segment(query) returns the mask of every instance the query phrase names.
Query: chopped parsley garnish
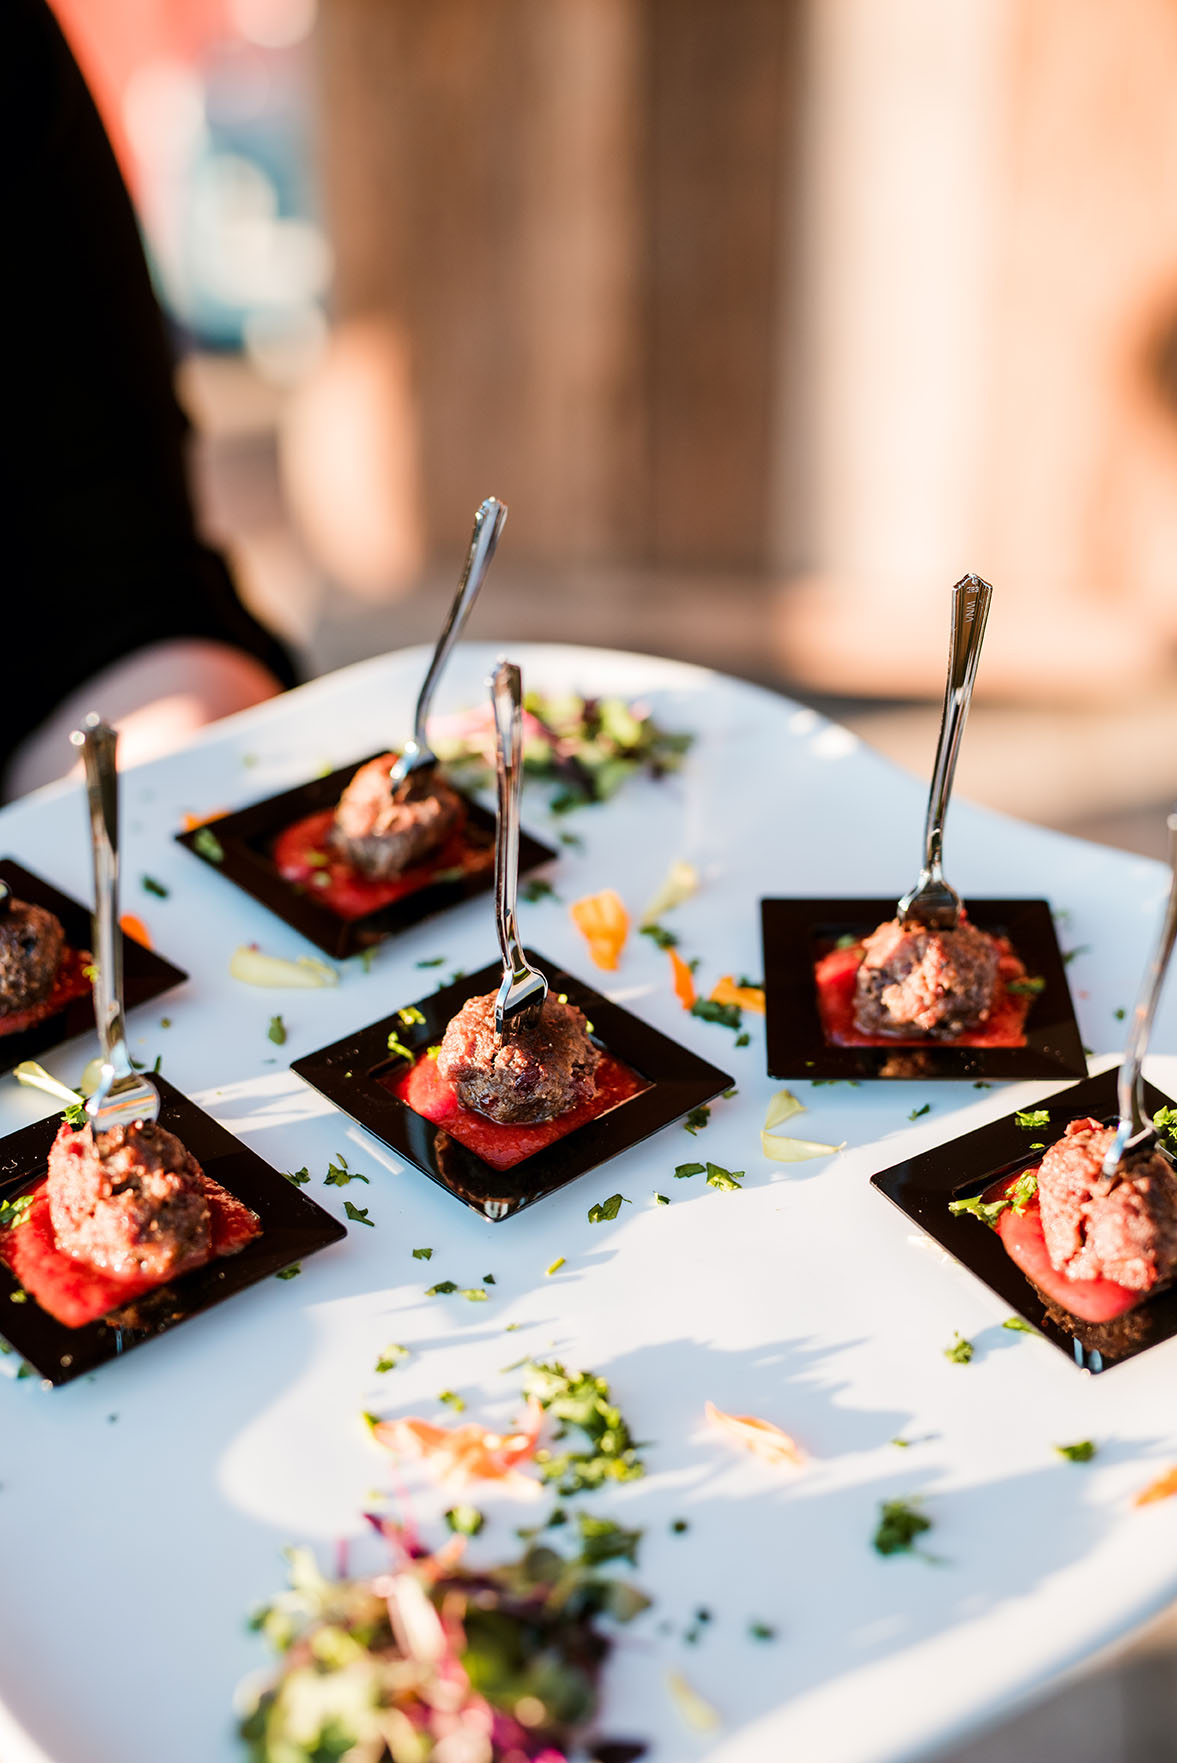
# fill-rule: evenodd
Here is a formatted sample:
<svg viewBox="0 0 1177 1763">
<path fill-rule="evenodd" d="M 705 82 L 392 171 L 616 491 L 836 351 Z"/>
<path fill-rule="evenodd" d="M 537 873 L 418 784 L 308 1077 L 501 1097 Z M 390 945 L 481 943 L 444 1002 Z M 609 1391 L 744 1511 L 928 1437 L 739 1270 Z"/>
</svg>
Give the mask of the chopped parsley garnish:
<svg viewBox="0 0 1177 1763">
<path fill-rule="evenodd" d="M 711 1110 L 709 1105 L 701 1104 L 691 1110 L 687 1115 L 684 1122 L 685 1129 L 693 1135 L 709 1124 Z"/>
<path fill-rule="evenodd" d="M 588 1448 L 554 1453 L 546 1448 L 537 1451 L 535 1459 L 544 1480 L 557 1482 L 559 1493 L 567 1496 L 612 1480 L 625 1481 L 642 1477 L 645 1468 L 624 1418 L 611 1399 L 608 1382 L 588 1371 L 569 1374 L 561 1364 L 529 1361 L 524 1381 L 524 1395 L 533 1396 L 560 1426 L 556 1442 L 562 1442 L 567 1427 L 576 1426 L 585 1436 Z"/>
<path fill-rule="evenodd" d="M 1012 1209 L 1019 1217 L 1023 1214 L 1027 1206 L 1037 1193 L 1037 1177 L 1034 1171 L 1025 1171 L 1001 1198 L 993 1202 L 985 1202 L 981 1195 L 950 1202 L 949 1211 L 955 1215 L 966 1213 L 972 1214 L 991 1227 L 995 1226 L 997 1218 L 1008 1209 Z"/>
<path fill-rule="evenodd" d="M 706 1166 L 702 1163 L 692 1162 L 676 1166 L 674 1173 L 675 1177 L 681 1179 L 703 1173 Z"/>
<path fill-rule="evenodd" d="M 471 1504 L 461 1504 L 447 1510 L 444 1516 L 449 1529 L 456 1534 L 467 1536 L 475 1536 L 483 1529 L 485 1522 L 485 1515 Z"/>
<path fill-rule="evenodd" d="M 749 1637 L 759 1641 L 769 1641 L 776 1638 L 777 1631 L 773 1626 L 759 1621 L 751 1621 L 748 1627 Z"/>
<path fill-rule="evenodd" d="M 408 1347 L 393 1343 L 386 1346 L 378 1357 L 374 1368 L 376 1373 L 383 1374 L 394 1369 L 410 1356 Z"/>
<path fill-rule="evenodd" d="M 574 832 L 564 830 L 559 832 L 559 842 L 568 847 L 576 849 L 583 849 L 585 841 L 580 835 Z"/>
<path fill-rule="evenodd" d="M 161 1029 L 169 1029 L 172 1025 L 170 1017 L 164 1017 L 160 1019 L 160 1025 Z"/>
<path fill-rule="evenodd" d="M 973 1088 L 979 1090 L 986 1090 L 994 1086 L 987 1080 L 976 1080 L 973 1084 Z"/>
<path fill-rule="evenodd" d="M 968 1364 L 973 1359 L 975 1350 L 973 1343 L 956 1332 L 953 1341 L 944 1351 L 944 1356 L 950 1361 L 957 1364 Z"/>
<path fill-rule="evenodd" d="M 487 1285 L 493 1285 L 497 1283 L 494 1274 L 488 1274 L 483 1276 L 483 1283 Z"/>
<path fill-rule="evenodd" d="M 355 1206 L 350 1200 L 345 1200 L 344 1207 L 346 1216 L 351 1220 L 374 1228 L 374 1222 L 368 1216 L 368 1209 Z"/>
<path fill-rule="evenodd" d="M 291 1266 L 278 1272 L 275 1277 L 281 1280 L 288 1280 L 298 1276 L 301 1272 L 301 1264 L 296 1263 Z"/>
<path fill-rule="evenodd" d="M 1006 988 L 1009 993 L 1016 995 L 1034 996 L 1040 994 L 1045 988 L 1045 979 L 1038 976 L 1024 976 L 1008 982 Z"/>
<path fill-rule="evenodd" d="M 1039 1332 L 1034 1326 L 1019 1316 L 1012 1316 L 1005 1319 L 1001 1325 L 1003 1329 L 1035 1335 Z"/>
<path fill-rule="evenodd" d="M 636 1567 L 638 1546 L 643 1533 L 641 1529 L 628 1530 L 612 1520 L 599 1518 L 583 1513 L 577 1513 L 577 1519 L 580 1535 L 582 1561 L 588 1565 L 599 1565 L 611 1560 L 623 1559 Z"/>
<path fill-rule="evenodd" d="M 446 1280 L 437 1283 L 426 1290 L 425 1296 L 446 1295 L 456 1293 L 459 1289 L 455 1281 Z"/>
<path fill-rule="evenodd" d="M 931 1112 L 931 1103 L 926 1103 L 920 1107 L 914 1109 L 910 1112 L 908 1117 L 910 1121 L 915 1121 Z"/>
<path fill-rule="evenodd" d="M 160 898 L 168 898 L 170 891 L 165 885 L 149 875 L 144 874 L 141 879 L 141 884 L 145 891 Z"/>
<path fill-rule="evenodd" d="M 1024 1129 L 1031 1130 L 1049 1126 L 1050 1122 L 1050 1114 L 1048 1109 L 1035 1109 L 1033 1110 L 1020 1110 L 1015 1112 L 1014 1119 L 1017 1126 Z"/>
<path fill-rule="evenodd" d="M 610 1196 L 604 1201 L 593 1205 L 589 1210 L 587 1216 L 589 1222 L 596 1223 L 615 1220 L 619 1214 L 622 1204 L 630 1203 L 620 1192 Z"/>
<path fill-rule="evenodd" d="M 1062 953 L 1062 960 L 1065 965 L 1069 965 L 1074 959 L 1083 954 L 1090 952 L 1091 945 L 1079 945 L 1072 949 Z"/>
<path fill-rule="evenodd" d="M 555 1259 L 545 1270 L 546 1276 L 554 1275 L 560 1268 L 566 1264 L 566 1257 L 560 1256 Z"/>
<path fill-rule="evenodd" d="M 740 1006 L 730 1003 L 721 1003 L 711 999 L 697 999 L 690 1007 L 690 1014 L 705 1021 L 717 1023 L 734 1030 L 741 1029 L 742 1017 Z"/>
<path fill-rule="evenodd" d="M 328 1171 L 324 1179 L 324 1185 L 343 1187 L 357 1179 L 369 1185 L 369 1178 L 358 1171 L 351 1171 L 344 1154 L 336 1153 L 329 1164 Z"/>
<path fill-rule="evenodd" d="M 738 1090 L 737 1086 L 733 1085 L 721 1092 L 722 1099 L 729 1100 L 734 1098 L 738 1095 Z"/>
<path fill-rule="evenodd" d="M 412 1258 L 420 1260 L 427 1261 L 431 1259 L 433 1251 L 431 1247 L 421 1247 L 412 1249 Z"/>
<path fill-rule="evenodd" d="M 488 1301 L 488 1294 L 485 1289 L 481 1288 L 470 1288 L 460 1289 L 460 1295 L 470 1301 Z"/>
<path fill-rule="evenodd" d="M 426 1019 L 422 1011 L 417 1006 L 408 1006 L 397 1010 L 396 1015 L 404 1026 L 411 1026 L 424 1023 Z"/>
<path fill-rule="evenodd" d="M 932 1521 L 918 1509 L 916 1503 L 898 1499 L 880 1503 L 880 1518 L 872 1540 L 878 1554 L 886 1556 L 901 1552 L 919 1552 L 913 1549 L 916 1538 L 932 1528 Z"/>
<path fill-rule="evenodd" d="M 838 951 L 856 947 L 862 939 L 853 932 L 842 933 L 836 940 L 834 946 Z"/>
<path fill-rule="evenodd" d="M 195 833 L 193 839 L 193 848 L 201 856 L 212 863 L 221 864 L 224 859 L 224 851 L 220 842 L 209 826 L 201 826 Z"/>
<path fill-rule="evenodd" d="M 411 1062 L 416 1058 L 413 1051 L 402 1043 L 394 1031 L 389 1033 L 387 1040 L 387 1049 L 398 1058 Z"/>
<path fill-rule="evenodd" d="M 740 1184 L 745 1175 L 744 1171 L 730 1171 L 712 1162 L 706 1164 L 707 1174 L 707 1184 L 722 1191 L 741 1191 Z"/>
<path fill-rule="evenodd" d="M 554 887 L 551 882 L 543 878 L 533 878 L 523 883 L 520 890 L 521 897 L 528 903 L 536 903 L 545 898 L 556 898 Z"/>
<path fill-rule="evenodd" d="M 680 1518 L 672 1521 L 670 1525 L 671 1533 L 678 1535 L 685 1534 L 689 1528 L 689 1521 Z"/>
<path fill-rule="evenodd" d="M 446 957 L 437 957 L 418 960 L 415 964 L 418 969 L 426 969 L 439 967 L 445 964 Z"/>
<path fill-rule="evenodd" d="M 656 1191 L 653 1196 L 656 1204 L 664 1206 L 669 1204 L 670 1202 L 668 1197 Z"/>
<path fill-rule="evenodd" d="M 749 1046 L 751 1042 L 751 1036 L 745 1031 L 737 1036 L 734 1044 L 737 1048 Z"/>
<path fill-rule="evenodd" d="M 275 1015 L 270 1020 L 267 1032 L 267 1038 L 276 1045 L 284 1045 L 287 1039 L 287 1031 L 281 1015 Z"/>
<path fill-rule="evenodd" d="M 311 1179 L 309 1169 L 305 1166 L 299 1170 L 291 1172 L 282 1172 L 285 1179 L 293 1185 L 298 1186 L 308 1185 Z"/>
<path fill-rule="evenodd" d="M 438 1401 L 442 1404 L 451 1408 L 458 1413 L 464 1412 L 466 1407 L 465 1400 L 455 1391 L 448 1389 L 439 1393 Z"/>
<path fill-rule="evenodd" d="M 82 1102 L 68 1104 L 62 1111 L 62 1117 L 65 1123 L 76 1129 L 83 1127 L 87 1123 L 88 1117 L 86 1105 Z"/>
<path fill-rule="evenodd" d="M 659 949 L 666 950 L 678 946 L 679 940 L 676 934 L 657 923 L 652 923 L 640 926 L 640 934 L 649 937 Z"/>
<path fill-rule="evenodd" d="M 1118 1007 L 1113 1013 L 1115 1020 L 1121 1022 L 1125 1020 L 1127 1013 L 1125 1007 Z"/>
<path fill-rule="evenodd" d="M 11 1201 L 0 1201 L 0 1228 L 16 1228 L 25 1222 L 32 1204 L 32 1195 L 24 1194 Z"/>
<path fill-rule="evenodd" d="M 1089 1440 L 1079 1442 L 1067 1445 L 1059 1445 L 1054 1447 L 1057 1453 L 1068 1461 L 1079 1463 L 1090 1461 L 1096 1454 L 1097 1448 L 1094 1442 Z"/>
<path fill-rule="evenodd" d="M 28 1293 L 23 1289 L 18 1288 L 10 1294 L 10 1302 L 17 1304 L 22 1304 L 27 1302 Z"/>
</svg>

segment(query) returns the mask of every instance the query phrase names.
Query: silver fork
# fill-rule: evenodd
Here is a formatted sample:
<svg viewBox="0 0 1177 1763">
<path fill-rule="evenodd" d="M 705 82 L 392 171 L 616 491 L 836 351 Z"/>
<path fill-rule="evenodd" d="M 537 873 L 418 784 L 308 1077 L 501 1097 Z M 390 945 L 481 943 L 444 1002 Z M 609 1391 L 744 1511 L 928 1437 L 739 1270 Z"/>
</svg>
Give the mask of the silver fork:
<svg viewBox="0 0 1177 1763">
<path fill-rule="evenodd" d="M 507 1039 L 540 1011 L 548 993 L 548 979 L 528 963 L 521 947 L 517 921 L 517 905 L 522 755 L 522 697 L 520 669 L 503 659 L 497 666 L 490 682 L 495 725 L 498 810 L 496 825 L 495 864 L 496 921 L 504 973 L 495 1003 L 495 1027 L 498 1038 Z"/>
<path fill-rule="evenodd" d="M 925 824 L 923 865 L 916 885 L 898 901 L 897 916 L 901 923 L 910 920 L 936 930 L 955 929 L 962 909 L 961 898 L 945 879 L 942 867 L 943 830 L 963 731 L 973 691 L 993 588 L 976 575 L 967 575 L 953 586 L 949 659 L 942 716 Z"/>
<path fill-rule="evenodd" d="M 99 1084 L 85 1105 L 94 1134 L 139 1121 L 156 1121 L 161 1103 L 156 1088 L 131 1066 L 127 1043 L 123 995 L 123 944 L 118 918 L 118 780 L 116 764 L 117 732 L 92 713 L 69 739 L 81 751 L 85 769 L 91 828 L 95 902 L 92 919 L 95 1015 L 103 1060 Z"/>
<path fill-rule="evenodd" d="M 439 763 L 427 741 L 426 726 L 432 700 L 452 649 L 459 637 L 489 569 L 508 512 L 507 507 L 496 498 L 488 497 L 481 504 L 475 515 L 470 545 L 456 594 L 437 644 L 417 700 L 413 733 L 389 773 L 394 793 L 411 778 L 413 789 L 426 782 L 425 775 Z"/>
<path fill-rule="evenodd" d="M 1118 1127 L 1101 1169 L 1104 1176 L 1113 1178 L 1126 1154 L 1148 1152 L 1160 1139 L 1154 1123 L 1144 1114 L 1141 1084 L 1141 1072 L 1159 1000 L 1177 934 L 1177 813 L 1168 815 L 1170 887 L 1157 944 L 1144 978 L 1132 1018 L 1131 1030 L 1117 1079 Z"/>
</svg>

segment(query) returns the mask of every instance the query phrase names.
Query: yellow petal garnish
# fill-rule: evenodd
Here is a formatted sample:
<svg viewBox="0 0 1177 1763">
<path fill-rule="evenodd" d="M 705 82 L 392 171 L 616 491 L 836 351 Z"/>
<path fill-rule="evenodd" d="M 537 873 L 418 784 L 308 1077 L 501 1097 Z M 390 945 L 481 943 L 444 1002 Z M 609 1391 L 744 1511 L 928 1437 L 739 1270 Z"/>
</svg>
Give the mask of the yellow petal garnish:
<svg viewBox="0 0 1177 1763">
<path fill-rule="evenodd" d="M 1139 1507 L 1169 1498 L 1177 1493 L 1177 1465 L 1166 1472 L 1135 1496 L 1134 1505 Z"/>
<path fill-rule="evenodd" d="M 667 1673 L 667 1687 L 678 1711 L 687 1725 L 693 1730 L 700 1732 L 713 1732 L 721 1726 L 720 1718 L 716 1710 L 698 1694 L 680 1673 L 672 1670 Z"/>
<path fill-rule="evenodd" d="M 797 1113 L 804 1111 L 804 1106 L 786 1087 L 776 1091 L 770 1100 L 764 1123 L 765 1130 L 769 1131 Z"/>
<path fill-rule="evenodd" d="M 711 994 L 711 1001 L 723 1004 L 732 1004 L 741 1009 L 745 1009 L 761 1015 L 765 1015 L 765 994 L 763 988 L 736 985 L 733 975 L 722 976 L 716 984 Z"/>
<path fill-rule="evenodd" d="M 18 1082 L 25 1086 L 39 1089 L 61 1101 L 70 1104 L 79 1104 L 84 1098 L 55 1078 L 36 1061 L 23 1061 L 15 1067 L 13 1073 Z"/>
<path fill-rule="evenodd" d="M 338 985 L 338 973 L 327 964 L 307 956 L 300 956 L 294 961 L 267 955 L 255 946 L 243 945 L 235 950 L 229 965 L 230 976 L 242 982 L 259 987 L 315 989 Z"/>
<path fill-rule="evenodd" d="M 797 1466 L 804 1463 L 805 1457 L 793 1439 L 774 1424 L 753 1416 L 736 1416 L 720 1410 L 708 1400 L 704 1411 L 708 1422 L 717 1428 L 728 1440 L 775 1466 L 786 1464 Z"/>
<path fill-rule="evenodd" d="M 643 913 L 640 923 L 643 928 L 656 922 L 662 914 L 689 899 L 697 892 L 699 885 L 698 873 L 693 865 L 683 860 L 678 860 L 672 864 L 663 881 Z"/>
<path fill-rule="evenodd" d="M 760 1137 L 763 1155 L 772 1160 L 784 1162 L 798 1162 L 833 1155 L 845 1148 L 845 1141 L 839 1144 L 830 1144 L 794 1138 L 783 1135 L 774 1135 L 762 1130 Z"/>
</svg>

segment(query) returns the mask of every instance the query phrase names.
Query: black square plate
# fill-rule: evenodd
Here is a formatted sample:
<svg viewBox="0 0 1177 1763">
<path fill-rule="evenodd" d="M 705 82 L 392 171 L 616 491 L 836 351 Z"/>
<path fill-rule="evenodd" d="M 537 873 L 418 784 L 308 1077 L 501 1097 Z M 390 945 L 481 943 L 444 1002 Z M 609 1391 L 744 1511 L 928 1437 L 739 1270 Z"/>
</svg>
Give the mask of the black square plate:
<svg viewBox="0 0 1177 1763">
<path fill-rule="evenodd" d="M 1172 1287 L 1111 1322 L 1095 1325 L 1076 1318 L 1044 1297 L 1008 1255 L 997 1232 L 972 1215 L 952 1215 L 949 1201 L 979 1195 L 991 1184 L 1039 1161 L 1042 1153 L 1029 1151 L 1029 1142 L 1052 1144 L 1061 1138 L 1069 1121 L 1089 1115 L 1110 1126 L 1117 1122 L 1115 1067 L 1033 1105 L 1050 1113 L 1050 1125 L 1029 1129 L 1018 1126 L 1012 1114 L 873 1176 L 872 1184 L 1082 1369 L 1097 1373 L 1177 1334 L 1177 1287 Z M 1143 1102 L 1148 1116 L 1171 1100 L 1146 1083 Z"/>
<path fill-rule="evenodd" d="M 94 1027 L 94 1008 L 90 988 L 51 1017 L 18 1033 L 0 1036 L 0 1074 L 25 1060 L 36 1058 L 45 1051 Z M 51 910 L 63 925 L 68 947 L 88 951 L 92 940 L 90 911 L 11 859 L 0 859 L 0 877 L 18 898 Z M 124 937 L 124 987 L 127 1009 L 146 1002 L 184 982 L 189 976 L 152 950 L 147 949 L 129 937 Z"/>
<path fill-rule="evenodd" d="M 295 1062 L 291 1068 L 375 1137 L 480 1214 L 496 1221 L 518 1212 L 625 1151 L 733 1085 L 734 1080 L 531 950 L 526 958 L 546 974 L 552 989 L 580 1007 L 593 1025 L 595 1042 L 646 1081 L 648 1087 L 507 1170 L 496 1169 L 394 1096 L 380 1081 L 402 1063 L 389 1055 L 388 1036 L 391 1031 L 414 1053 L 441 1041 L 448 1023 L 468 998 L 497 989 L 503 972 L 497 962 L 415 1003 L 425 1020 L 407 1029 L 395 1014 Z"/>
<path fill-rule="evenodd" d="M 135 1300 L 135 1326 L 114 1326 L 102 1320 L 76 1328 L 66 1327 L 45 1312 L 31 1295 L 20 1305 L 9 1301 L 18 1284 L 8 1267 L 0 1262 L 0 1334 L 45 1379 L 57 1387 L 130 1350 L 347 1235 L 346 1228 L 162 1077 L 155 1077 L 161 1098 L 160 1122 L 183 1141 L 212 1179 L 254 1211 L 262 1222 L 262 1233 L 235 1254 L 221 1257 Z M 44 1176 L 49 1151 L 62 1119 L 55 1114 L 0 1140 L 0 1199 L 11 1200 Z"/>
<path fill-rule="evenodd" d="M 968 917 L 982 930 L 1007 937 L 1029 974 L 1045 981 L 1043 990 L 1032 998 L 1026 1025 L 1026 1045 L 1021 1048 L 982 1048 L 929 1043 L 925 1046 L 839 1047 L 826 1041 L 818 1010 L 814 962 L 843 936 L 863 937 L 895 914 L 895 899 L 768 899 L 761 901 L 765 974 L 767 1071 L 777 1078 L 1016 1079 L 1086 1077 L 1086 1060 L 1050 908 L 1043 900 L 968 899 Z"/>
<path fill-rule="evenodd" d="M 220 862 L 199 850 L 200 828 L 175 837 L 330 956 L 339 960 L 371 947 L 429 917 L 493 887 L 493 868 L 461 879 L 432 882 L 404 898 L 357 919 L 345 919 L 280 874 L 272 858 L 273 839 L 300 819 L 334 806 L 364 759 L 208 823 L 224 855 Z M 471 841 L 493 851 L 495 816 L 467 796 L 467 832 Z M 519 870 L 522 875 L 555 858 L 558 853 L 524 832 L 520 838 Z"/>
</svg>

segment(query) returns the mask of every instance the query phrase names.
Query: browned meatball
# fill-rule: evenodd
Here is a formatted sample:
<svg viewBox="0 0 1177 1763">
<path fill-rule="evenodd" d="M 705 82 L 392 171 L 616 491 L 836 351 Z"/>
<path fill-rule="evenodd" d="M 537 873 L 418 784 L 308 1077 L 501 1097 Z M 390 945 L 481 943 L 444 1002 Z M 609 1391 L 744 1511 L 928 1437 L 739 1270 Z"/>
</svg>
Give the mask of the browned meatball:
<svg viewBox="0 0 1177 1763">
<path fill-rule="evenodd" d="M 589 1038 L 583 1012 L 549 994 L 538 1017 L 505 1042 L 496 1036 L 494 1019 L 496 992 L 469 999 L 448 1025 L 438 1057 L 439 1074 L 454 1084 L 460 1104 L 502 1124 L 550 1121 L 594 1095 L 600 1053 Z"/>
<path fill-rule="evenodd" d="M 912 1037 L 922 1034 L 944 1040 L 983 1023 L 990 1012 L 997 980 L 999 956 L 995 940 L 965 920 L 949 931 L 934 931 L 913 922 L 886 921 L 864 940 L 864 957 L 856 977 L 855 1024 L 860 1033 L 872 1035 L 896 1034 Z"/>
<path fill-rule="evenodd" d="M 1132 1160 L 1112 1178 L 1102 1177 L 1102 1162 L 1115 1136 L 1113 1129 L 1088 1118 L 1070 1122 L 1063 1137 L 1044 1154 L 1038 1176 L 1038 1194 L 1044 1237 L 1052 1265 L 1072 1279 L 1106 1278 L 1132 1290 L 1147 1291 L 1170 1278 L 1177 1266 L 1177 1178 L 1170 1163 L 1158 1150 Z"/>
<path fill-rule="evenodd" d="M 89 1123 L 76 1132 L 63 1124 L 49 1154 L 48 1189 L 51 1217 L 58 1246 L 71 1257 L 117 1274 L 168 1278 L 205 1263 L 211 1252 L 210 1216 L 200 1164 L 174 1135 L 156 1123 L 137 1123 L 95 1136 Z"/>
<path fill-rule="evenodd" d="M 13 1011 L 26 1009 L 44 999 L 51 990 L 59 968 L 65 944 L 64 930 L 56 916 L 45 908 L 11 898 L 6 911 L 0 911 L 0 1010 Z"/>
<path fill-rule="evenodd" d="M 395 754 L 386 754 L 361 766 L 342 793 L 336 812 L 332 838 L 335 848 L 363 875 L 380 880 L 392 879 L 436 850 L 460 823 L 465 812 L 461 797 L 435 773 L 426 789 L 417 795 L 408 779 L 394 797 L 389 773 L 396 760 Z"/>
</svg>

